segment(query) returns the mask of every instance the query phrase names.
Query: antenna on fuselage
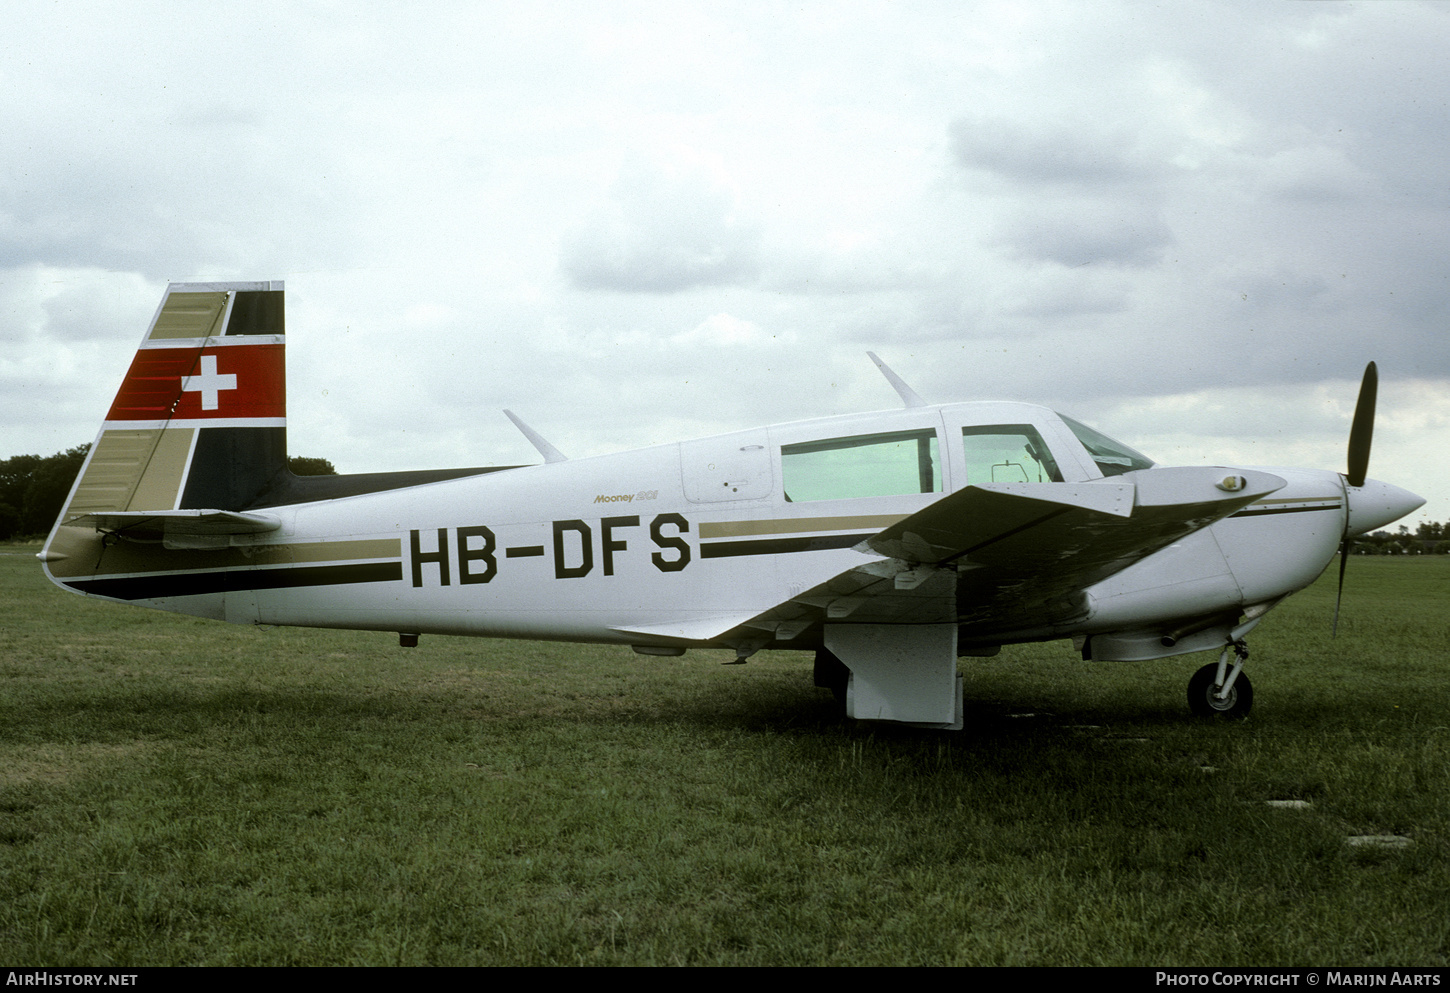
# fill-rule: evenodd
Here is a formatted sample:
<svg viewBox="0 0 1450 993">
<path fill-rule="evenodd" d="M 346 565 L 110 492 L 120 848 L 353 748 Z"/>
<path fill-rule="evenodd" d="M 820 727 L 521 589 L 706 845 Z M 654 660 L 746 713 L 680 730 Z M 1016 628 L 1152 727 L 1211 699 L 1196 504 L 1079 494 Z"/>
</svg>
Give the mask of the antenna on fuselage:
<svg viewBox="0 0 1450 993">
<path fill-rule="evenodd" d="M 887 379 L 901 398 L 906 408 L 929 406 L 926 402 L 916 393 L 873 352 L 868 351 L 868 355 Z"/>
<path fill-rule="evenodd" d="M 545 463 L 551 463 L 567 461 L 567 457 L 540 435 L 526 424 L 510 410 L 504 409 L 505 414 L 545 459 Z"/>
</svg>

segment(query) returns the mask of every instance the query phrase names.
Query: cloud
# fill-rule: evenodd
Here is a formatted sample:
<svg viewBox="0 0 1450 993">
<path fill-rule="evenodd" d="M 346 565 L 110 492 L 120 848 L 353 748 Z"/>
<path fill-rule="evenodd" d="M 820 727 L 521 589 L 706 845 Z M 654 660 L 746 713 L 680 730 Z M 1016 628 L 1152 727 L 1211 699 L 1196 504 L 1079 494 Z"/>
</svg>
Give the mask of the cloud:
<svg viewBox="0 0 1450 993">
<path fill-rule="evenodd" d="M 740 217 L 734 195 L 702 170 L 674 168 L 634 161 L 622 169 L 605 202 L 598 205 L 580 228 L 568 237 L 561 252 L 560 269 L 573 285 L 581 289 L 657 293 L 673 293 L 691 289 L 749 284 L 760 274 L 760 227 Z"/>
<path fill-rule="evenodd" d="M 1000 223 L 998 242 L 1023 258 L 1071 267 L 1092 264 L 1147 266 L 1159 261 L 1175 239 L 1155 205 L 1130 198 L 1090 198 L 1072 197 L 1019 204 Z"/>
<path fill-rule="evenodd" d="M 150 283 L 136 274 L 32 265 L 0 272 L 0 422 L 12 451 L 0 453 L 0 458 L 22 452 L 48 454 L 91 440 L 161 295 L 160 284 Z"/>
<path fill-rule="evenodd" d="M 165 3 L 86 6 L 20 0 L 0 48 L 8 99 L 0 163 L 0 371 L 6 443 L 16 451 L 55 451 L 89 439 L 167 278 L 286 279 L 288 288 L 292 439 L 347 471 L 534 459 L 497 408 L 508 405 L 574 457 L 764 423 L 896 404 L 863 352 L 874 349 L 929 400 L 1023 398 L 1094 416 L 1137 401 L 1233 390 L 1232 406 L 1273 412 L 1291 454 L 1321 443 L 1314 420 L 1274 406 L 1280 394 L 1351 381 L 1369 358 L 1379 360 L 1386 398 L 1411 373 L 1424 381 L 1398 416 L 1440 440 L 1432 392 L 1450 388 L 1442 315 L 1450 311 L 1450 189 L 1440 177 L 1450 152 L 1443 93 L 1450 91 L 1450 12 L 1438 4 L 1204 4 L 750 5 L 439 4 L 427 18 L 400 9 L 258 2 L 241 22 Z M 1215 449 L 1256 429 L 1195 404 L 1176 429 L 1185 448 Z M 1423 452 L 1387 447 L 1375 460 L 1392 482 L 1395 456 L 1424 464 Z M 1128 427 L 1171 415 L 1153 407 Z"/>
<path fill-rule="evenodd" d="M 752 322 L 740 319 L 727 313 L 716 313 L 689 331 L 673 336 L 669 340 L 672 345 L 689 347 L 704 346 L 724 346 L 728 347 L 761 346 L 769 343 L 770 339 Z"/>
<path fill-rule="evenodd" d="M 133 316 L 140 307 L 154 309 L 159 300 L 160 284 L 145 280 L 136 273 L 88 268 L 65 268 L 33 264 L 0 271 L 0 342 L 10 347 L 91 342 L 114 343 L 119 336 L 129 336 L 133 346 L 146 329 L 134 323 Z"/>
<path fill-rule="evenodd" d="M 1095 127 L 1091 121 L 1067 125 L 1052 121 L 1038 123 L 992 116 L 980 116 L 955 120 L 948 129 L 955 161 L 964 168 L 985 170 L 1004 180 L 1027 185 L 1064 184 L 1093 186 L 1148 181 L 1158 170 L 1134 148 L 1136 136 L 1113 127 Z"/>
</svg>

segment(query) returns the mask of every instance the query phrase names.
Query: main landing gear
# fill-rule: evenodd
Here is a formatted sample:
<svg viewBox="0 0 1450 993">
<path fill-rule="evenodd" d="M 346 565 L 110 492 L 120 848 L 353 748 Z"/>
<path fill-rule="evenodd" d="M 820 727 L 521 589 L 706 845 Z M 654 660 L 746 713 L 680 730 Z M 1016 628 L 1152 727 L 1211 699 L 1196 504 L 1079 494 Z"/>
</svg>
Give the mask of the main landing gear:
<svg viewBox="0 0 1450 993">
<path fill-rule="evenodd" d="M 1198 716 L 1221 716 L 1234 719 L 1246 718 L 1252 707 L 1253 697 L 1252 683 L 1242 669 L 1248 658 L 1248 647 L 1242 639 L 1224 648 L 1218 662 L 1203 666 L 1190 679 L 1188 687 L 1188 701 L 1191 711 Z M 1236 654 L 1236 662 L 1230 667 L 1227 660 L 1230 646 Z"/>
<path fill-rule="evenodd" d="M 814 665 L 814 686 L 831 690 L 838 706 L 845 707 L 850 670 L 839 658 L 829 651 L 823 648 L 817 650 Z"/>
</svg>

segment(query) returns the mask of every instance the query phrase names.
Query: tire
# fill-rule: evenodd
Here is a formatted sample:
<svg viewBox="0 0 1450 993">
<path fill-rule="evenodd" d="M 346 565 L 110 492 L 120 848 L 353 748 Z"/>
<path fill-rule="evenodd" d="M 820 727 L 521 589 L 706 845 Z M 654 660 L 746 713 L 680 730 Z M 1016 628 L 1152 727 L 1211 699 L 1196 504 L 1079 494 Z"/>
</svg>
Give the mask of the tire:
<svg viewBox="0 0 1450 993">
<path fill-rule="evenodd" d="M 814 664 L 814 682 L 817 687 L 830 689 L 838 704 L 844 707 L 850 674 L 850 669 L 832 653 L 823 648 L 817 651 Z"/>
<path fill-rule="evenodd" d="M 1253 687 L 1246 673 L 1240 672 L 1227 699 L 1218 700 L 1215 693 L 1218 663 L 1211 663 L 1199 669 L 1188 682 L 1188 701 L 1190 709 L 1196 716 L 1241 719 L 1249 714 L 1253 701 Z"/>
</svg>

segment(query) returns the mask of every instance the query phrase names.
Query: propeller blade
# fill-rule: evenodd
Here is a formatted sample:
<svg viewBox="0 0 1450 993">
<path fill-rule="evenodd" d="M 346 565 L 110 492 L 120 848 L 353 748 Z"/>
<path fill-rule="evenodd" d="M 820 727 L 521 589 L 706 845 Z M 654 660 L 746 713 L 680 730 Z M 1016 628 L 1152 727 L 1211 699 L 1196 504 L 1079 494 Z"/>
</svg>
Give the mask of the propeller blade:
<svg viewBox="0 0 1450 993">
<path fill-rule="evenodd" d="M 1349 485 L 1356 487 L 1363 486 L 1367 476 L 1373 429 L 1377 391 L 1377 369 L 1374 362 L 1370 362 L 1366 368 L 1359 393 L 1348 445 L 1348 467 L 1347 478 Z"/>
<path fill-rule="evenodd" d="M 1371 360 L 1365 370 L 1357 401 L 1348 444 L 1346 481 L 1349 487 L 1362 487 L 1366 481 L 1371 448 L 1377 393 L 1378 378 L 1376 364 Z M 1340 560 L 1332 638 L 1336 637 L 1342 599 L 1347 559 L 1352 543 L 1349 533 L 1349 491 L 1345 491 L 1345 529 L 1339 550 Z"/>
</svg>

